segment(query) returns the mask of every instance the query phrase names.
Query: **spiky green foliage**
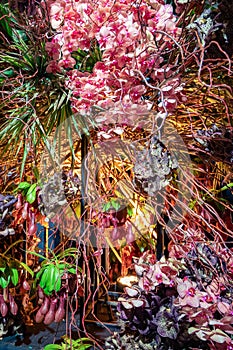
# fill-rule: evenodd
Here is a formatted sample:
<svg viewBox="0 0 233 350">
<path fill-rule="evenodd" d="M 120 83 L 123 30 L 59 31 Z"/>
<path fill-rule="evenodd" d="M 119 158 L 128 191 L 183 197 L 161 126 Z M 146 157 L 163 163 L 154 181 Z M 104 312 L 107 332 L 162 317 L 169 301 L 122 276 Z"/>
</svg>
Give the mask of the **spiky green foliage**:
<svg viewBox="0 0 233 350">
<path fill-rule="evenodd" d="M 64 76 L 55 75 L 46 73 L 46 68 L 48 61 L 48 57 L 45 48 L 45 36 L 29 26 L 32 22 L 27 20 L 26 16 L 21 16 L 19 20 L 14 13 L 12 13 L 6 5 L 0 5 L 0 14 L 1 20 L 0 29 L 2 34 L 0 40 L 0 89 L 1 93 L 0 110 L 0 143 L 2 152 L 8 152 L 15 157 L 21 157 L 21 178 L 24 171 L 26 160 L 30 154 L 35 161 L 40 145 L 47 144 L 47 138 L 50 133 L 72 114 L 69 99 L 69 94 L 64 87 Z M 35 25 L 39 26 L 40 22 Z"/>
</svg>

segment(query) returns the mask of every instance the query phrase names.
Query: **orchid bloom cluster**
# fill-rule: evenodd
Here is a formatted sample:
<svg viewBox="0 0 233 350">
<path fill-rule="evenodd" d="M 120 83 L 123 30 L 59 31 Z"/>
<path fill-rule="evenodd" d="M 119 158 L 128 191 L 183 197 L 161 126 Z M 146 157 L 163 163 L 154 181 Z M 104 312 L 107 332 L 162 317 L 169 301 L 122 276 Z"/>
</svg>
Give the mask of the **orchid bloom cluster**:
<svg viewBox="0 0 233 350">
<path fill-rule="evenodd" d="M 186 326 L 187 339 L 198 339 L 199 342 L 204 344 L 204 348 L 223 350 L 229 350 L 233 348 L 233 306 L 232 297 L 233 291 L 228 282 L 231 275 L 224 277 L 224 274 L 214 275 L 213 270 L 217 271 L 221 265 L 227 269 L 227 261 L 220 261 L 209 247 L 200 244 L 194 252 L 200 252 L 200 248 L 206 255 L 206 259 L 201 257 L 201 265 L 196 264 L 196 275 L 191 271 L 186 259 L 169 258 L 165 260 L 164 256 L 160 261 L 156 261 L 155 253 L 145 252 L 140 258 L 135 259 L 135 269 L 138 279 L 138 283 L 130 288 L 125 288 L 125 294 L 120 298 L 118 308 L 120 317 L 125 321 L 128 320 L 130 329 L 138 331 L 141 335 L 152 336 L 156 335 L 162 339 L 169 338 L 173 340 L 177 347 L 179 345 L 181 334 Z M 142 313 L 147 315 L 147 320 L 146 324 L 140 323 Z M 216 266 L 208 265 L 208 256 L 212 256 Z M 156 299 L 156 308 L 154 305 L 151 312 L 151 300 Z M 170 328 L 166 331 L 166 323 L 170 322 Z M 161 326 L 162 319 L 166 320 L 165 324 Z"/>
<path fill-rule="evenodd" d="M 51 58 L 47 68 L 48 73 L 66 72 L 68 78 L 66 84 L 67 88 L 72 91 L 72 106 L 74 111 L 89 111 L 93 105 L 106 109 L 113 108 L 117 103 L 125 109 L 138 104 L 150 109 L 153 103 L 147 95 L 149 89 L 153 99 L 157 95 L 157 112 L 164 116 L 173 111 L 177 104 L 186 99 L 182 92 L 182 87 L 177 69 L 170 64 L 168 58 L 174 48 L 180 50 L 177 41 L 182 30 L 176 26 L 176 18 L 173 13 L 172 6 L 167 4 L 160 0 L 141 1 L 119 0 L 101 0 L 97 1 L 87 0 L 48 0 L 45 7 L 48 8 L 51 25 L 55 33 L 51 41 L 46 43 L 46 48 Z M 84 62 L 90 58 L 93 44 L 98 48 L 99 54 L 94 63 L 91 71 L 85 71 Z M 83 51 L 86 55 L 82 65 L 78 65 L 75 53 Z"/>
</svg>

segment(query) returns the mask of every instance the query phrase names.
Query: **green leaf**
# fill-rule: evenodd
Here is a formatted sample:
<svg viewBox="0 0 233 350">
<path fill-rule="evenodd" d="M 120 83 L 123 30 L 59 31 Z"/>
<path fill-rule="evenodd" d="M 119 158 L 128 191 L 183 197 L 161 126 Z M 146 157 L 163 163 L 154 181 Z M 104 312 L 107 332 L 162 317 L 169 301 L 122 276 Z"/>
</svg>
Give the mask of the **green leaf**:
<svg viewBox="0 0 233 350">
<path fill-rule="evenodd" d="M 41 268 L 37 273 L 36 275 L 36 279 L 39 280 L 41 276 L 44 271 L 43 270 L 45 269 Z"/>
<path fill-rule="evenodd" d="M 48 265 L 47 266 L 44 272 L 41 277 L 39 285 L 44 289 L 45 294 L 46 294 L 50 295 L 54 290 L 57 291 L 59 291 L 61 287 L 61 278 L 60 271 L 57 266 L 52 263 Z"/>
<path fill-rule="evenodd" d="M 82 344 L 84 345 L 80 345 L 77 349 L 78 350 L 84 350 L 89 348 L 93 345 L 89 344 Z"/>
<path fill-rule="evenodd" d="M 72 347 L 73 350 L 84 350 L 89 348 L 93 345 L 89 344 L 83 344 L 84 342 L 88 342 L 90 343 L 91 340 L 88 338 L 84 338 L 86 337 L 75 340 L 72 339 L 71 341 Z M 67 345 L 69 350 L 70 348 L 70 338 L 69 338 L 66 336 L 61 337 L 64 339 L 65 346 L 64 349 L 67 349 Z"/>
<path fill-rule="evenodd" d="M 7 287 L 9 285 L 10 281 L 10 275 L 6 276 L 1 276 L 0 279 L 0 285 L 3 289 Z"/>
<path fill-rule="evenodd" d="M 32 184 L 28 190 L 27 193 L 26 197 L 26 201 L 31 204 L 35 201 L 36 197 L 36 192 L 37 184 L 35 183 L 36 184 Z"/>
<path fill-rule="evenodd" d="M 49 266 L 47 266 L 44 270 L 43 268 L 43 272 L 41 277 L 40 280 L 39 284 L 41 288 L 44 288 L 42 289 L 46 288 L 50 277 L 48 276 L 50 276 L 49 271 Z"/>
<path fill-rule="evenodd" d="M 26 182 L 22 182 L 18 185 L 17 190 L 27 189 L 32 185 L 30 183 Z"/>
<path fill-rule="evenodd" d="M 133 215 L 133 208 L 128 206 L 127 209 L 127 213 L 131 218 Z"/>
<path fill-rule="evenodd" d="M 62 259 L 66 257 L 66 256 L 71 257 L 69 256 L 74 256 L 75 254 L 75 257 L 80 254 L 80 253 L 77 248 L 68 248 L 66 249 L 60 253 L 58 254 L 57 255 L 57 259 L 61 260 Z"/>
<path fill-rule="evenodd" d="M 51 296 L 53 291 L 49 291 L 46 286 L 44 289 L 43 287 L 44 294 L 48 296 Z"/>
<path fill-rule="evenodd" d="M 11 38 L 12 36 L 12 29 L 10 25 L 11 19 L 9 9 L 6 5 L 0 4 L 0 17 L 2 17 L 1 20 L 1 32 L 8 36 L 8 38 Z M 5 17 L 3 16 L 6 15 Z"/>
<path fill-rule="evenodd" d="M 27 193 L 26 197 L 26 201 L 31 204 L 35 202 L 36 198 L 36 194 L 37 194 L 36 188 L 35 187 L 34 191 L 29 193 L 29 194 Z"/>
<path fill-rule="evenodd" d="M 24 140 L 24 147 L 23 156 L 21 164 L 20 175 L 20 179 L 22 179 L 24 171 L 24 169 L 25 165 L 29 150 L 27 146 L 27 144 Z"/>
<path fill-rule="evenodd" d="M 92 345 L 90 343 L 90 339 L 86 338 L 79 338 L 81 339 L 73 340 L 72 341 L 72 349 L 83 350 L 90 348 Z M 85 342 L 89 342 L 89 344 L 82 344 Z"/>
<path fill-rule="evenodd" d="M 59 291 L 61 287 L 61 276 L 59 268 L 57 266 L 53 265 L 52 276 L 50 285 L 49 290 L 51 291 L 56 290 L 54 291 Z"/>
<path fill-rule="evenodd" d="M 33 192 L 34 192 L 34 191 L 37 186 L 37 184 L 35 183 L 29 186 L 31 187 L 29 188 L 27 194 L 29 194 Z"/>
<path fill-rule="evenodd" d="M 107 212 L 111 207 L 111 202 L 106 202 L 108 203 L 103 204 L 103 209 L 102 207 L 103 212 Z"/>
<path fill-rule="evenodd" d="M 63 270 L 68 266 L 70 265 L 67 263 L 59 263 L 58 265 L 57 263 L 57 268 L 58 266 L 59 270 Z"/>
<path fill-rule="evenodd" d="M 59 275 L 55 283 L 55 288 L 54 288 L 57 293 L 61 288 L 61 278 Z"/>
<path fill-rule="evenodd" d="M 45 350 L 61 350 L 64 348 L 60 345 L 56 344 L 49 344 L 45 346 L 44 349 Z"/>
<path fill-rule="evenodd" d="M 121 205 L 118 201 L 112 200 L 111 202 L 111 206 L 117 211 L 120 209 Z"/>
<path fill-rule="evenodd" d="M 4 261 L 2 262 L 1 263 L 0 272 L 5 273 L 6 267 L 6 265 Z"/>
<path fill-rule="evenodd" d="M 75 268 L 69 268 L 68 271 L 69 272 L 72 274 L 76 274 L 77 272 Z"/>
<path fill-rule="evenodd" d="M 38 182 L 39 178 L 40 177 L 38 168 L 35 166 L 36 167 L 32 167 L 34 168 L 32 169 L 36 179 L 37 179 Z"/>
<path fill-rule="evenodd" d="M 1 72 L 0 77 L 9 78 L 13 76 L 14 76 L 15 73 L 13 69 L 9 68 L 11 69 L 7 69 Z"/>
<path fill-rule="evenodd" d="M 17 268 L 11 267 L 10 270 L 10 274 L 11 280 L 14 286 L 16 286 L 17 285 L 19 280 L 19 276 Z"/>
<path fill-rule="evenodd" d="M 47 262 L 47 258 L 41 254 L 38 253 L 33 251 L 30 251 L 30 254 L 34 255 L 38 257 L 39 257 L 39 258 L 44 260 L 42 264 L 48 263 Z"/>
</svg>

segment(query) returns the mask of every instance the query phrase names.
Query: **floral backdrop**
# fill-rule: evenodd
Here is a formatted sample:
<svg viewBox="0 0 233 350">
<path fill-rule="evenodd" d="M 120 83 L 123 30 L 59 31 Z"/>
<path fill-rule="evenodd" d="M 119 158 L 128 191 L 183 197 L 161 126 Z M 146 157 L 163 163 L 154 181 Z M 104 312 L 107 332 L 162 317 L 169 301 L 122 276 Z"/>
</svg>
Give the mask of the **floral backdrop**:
<svg viewBox="0 0 233 350">
<path fill-rule="evenodd" d="M 117 349 L 194 349 L 229 350 L 233 348 L 232 289 L 232 222 L 233 186 L 232 164 L 233 156 L 232 133 L 232 1 L 160 0 L 120 1 L 43 1 L 29 2 L 25 0 L 0 4 L 1 29 L 0 46 L 0 81 L 1 95 L 0 108 L 1 178 L 0 217 L 0 312 L 4 335 L 14 328 L 12 324 L 23 322 L 27 325 L 60 323 L 71 312 L 72 316 L 65 337 L 57 344 L 48 345 L 45 349 L 63 349 L 69 345 L 81 350 L 95 344 L 96 348 Z M 129 273 L 135 277 L 133 284 L 125 288 L 118 300 L 117 313 L 120 330 L 101 343 L 88 332 L 85 325 L 86 310 L 98 294 L 105 292 L 118 277 Z M 50 224 L 56 225 L 56 220 L 63 224 L 57 245 L 51 239 L 57 235 L 57 228 L 52 230 Z M 99 277 L 94 291 L 86 287 L 94 271 Z M 86 338 L 72 339 L 71 326 L 82 333 Z M 108 264 L 104 266 L 103 259 L 106 244 L 110 250 Z M 78 325 L 74 320 L 78 313 L 81 319 Z M 39 167 L 45 163 L 45 176 Z M 93 240 L 86 232 L 95 232 Z"/>
</svg>

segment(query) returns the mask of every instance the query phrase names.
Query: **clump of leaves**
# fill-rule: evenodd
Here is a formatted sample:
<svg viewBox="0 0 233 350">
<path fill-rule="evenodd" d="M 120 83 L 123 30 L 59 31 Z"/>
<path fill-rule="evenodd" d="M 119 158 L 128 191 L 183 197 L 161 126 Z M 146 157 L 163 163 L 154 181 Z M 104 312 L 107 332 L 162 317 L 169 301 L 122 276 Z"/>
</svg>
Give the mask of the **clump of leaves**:
<svg viewBox="0 0 233 350">
<path fill-rule="evenodd" d="M 37 18 L 36 23 L 37 30 L 35 30 L 35 22 L 29 20 L 26 15 L 18 18 L 16 13 L 12 12 L 7 5 L 0 4 L 0 9 L 2 40 L 0 52 L 0 62 L 2 69 L 0 73 L 0 90 L 2 95 L 2 99 L 0 105 L 0 116 L 1 120 L 0 133 L 1 144 L 3 152 L 12 152 L 16 158 L 21 158 L 21 169 L 20 173 L 21 179 L 24 172 L 26 162 L 30 157 L 35 164 L 37 159 L 36 155 L 41 144 L 48 146 L 47 136 L 58 126 L 71 115 L 71 109 L 69 101 L 69 94 L 64 87 L 64 77 L 60 75 L 55 77 L 52 73 L 47 73 L 48 56 L 45 48 L 46 40 L 44 35 L 40 33 L 40 28 L 46 25 L 42 19 Z"/>
<path fill-rule="evenodd" d="M 62 286 L 62 278 L 64 274 L 72 274 L 76 275 L 79 272 L 81 272 L 81 268 L 76 266 L 76 264 L 69 261 L 68 260 L 73 257 L 74 262 L 77 256 L 77 249 L 69 248 L 54 256 L 50 259 L 46 258 L 38 253 L 32 252 L 31 253 L 43 259 L 40 269 L 36 275 L 36 280 L 39 284 L 43 291 L 46 295 L 50 295 L 54 292 L 58 292 Z"/>
<path fill-rule="evenodd" d="M 21 181 L 16 189 L 16 191 L 17 191 L 21 193 L 23 197 L 25 197 L 26 202 L 30 203 L 31 204 L 35 202 L 37 195 L 38 189 L 38 185 L 39 184 L 35 183 L 32 184 L 26 181 L 23 181 L 22 183 Z"/>
<path fill-rule="evenodd" d="M 92 343 L 90 339 L 88 338 L 82 338 L 75 340 L 68 338 L 70 337 L 64 336 L 63 335 L 63 340 L 61 344 L 49 344 L 44 347 L 44 350 L 84 350 L 90 348 L 92 345 Z"/>
</svg>

